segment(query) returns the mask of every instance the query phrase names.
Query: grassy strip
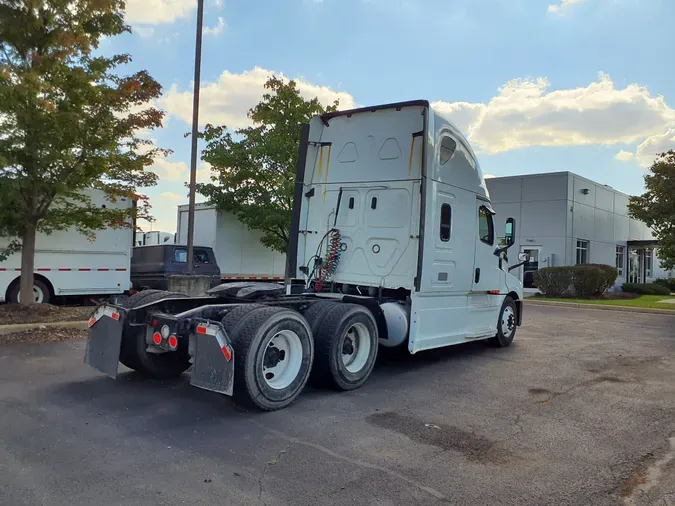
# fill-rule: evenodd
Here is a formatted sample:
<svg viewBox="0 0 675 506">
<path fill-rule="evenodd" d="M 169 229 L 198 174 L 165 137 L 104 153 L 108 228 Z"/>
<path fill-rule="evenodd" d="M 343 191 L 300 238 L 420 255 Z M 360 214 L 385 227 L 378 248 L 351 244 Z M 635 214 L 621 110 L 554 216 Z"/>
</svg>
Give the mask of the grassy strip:
<svg viewBox="0 0 675 506">
<path fill-rule="evenodd" d="M 650 295 L 643 295 L 632 299 L 604 299 L 600 298 L 594 299 L 566 298 L 552 298 L 538 297 L 531 299 L 537 301 L 566 302 L 573 303 L 586 304 L 605 305 L 631 307 L 641 308 L 660 309 L 675 310 L 675 304 L 671 303 L 662 303 L 663 300 L 673 298 L 668 296 Z"/>
</svg>

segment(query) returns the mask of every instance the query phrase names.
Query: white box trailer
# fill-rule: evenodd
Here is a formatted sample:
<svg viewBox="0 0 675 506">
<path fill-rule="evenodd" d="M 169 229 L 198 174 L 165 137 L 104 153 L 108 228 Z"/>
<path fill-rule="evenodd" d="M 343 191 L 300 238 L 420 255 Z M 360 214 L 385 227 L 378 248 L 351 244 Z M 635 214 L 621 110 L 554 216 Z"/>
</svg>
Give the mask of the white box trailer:
<svg viewBox="0 0 675 506">
<path fill-rule="evenodd" d="M 73 228 L 63 231 L 58 231 L 49 235 L 37 233 L 34 269 L 35 282 L 34 286 L 35 300 L 39 303 L 48 303 L 56 297 L 71 296 L 106 296 L 124 293 L 131 288 L 130 269 L 134 233 L 131 227 L 123 229 L 106 229 L 97 231 L 91 240 Z M 21 267 L 21 253 L 16 253 L 0 263 L 0 302 L 18 302 Z M 95 205 L 111 208 L 130 208 L 136 204 L 131 198 L 121 198 L 112 203 L 101 190 L 87 190 Z M 0 237 L 0 250 L 4 250 L 9 243 L 9 239 Z"/>
<path fill-rule="evenodd" d="M 516 221 L 508 217 L 503 232 L 496 230 L 494 214 L 480 166 L 469 144 L 458 129 L 425 101 L 413 101 L 324 114 L 302 126 L 288 254 L 291 275 L 305 280 L 303 293 L 294 293 L 290 284 L 255 282 L 222 283 L 200 298 L 165 292 L 137 293 L 120 305 L 101 305 L 90 321 L 85 362 L 114 379 L 120 362 L 151 378 L 179 377 L 190 368 L 191 385 L 229 395 L 265 411 L 286 407 L 300 394 L 311 375 L 313 383 L 346 392 L 361 387 L 372 372 L 379 346 L 398 347 L 412 353 L 479 340 L 488 340 L 496 347 L 510 346 L 522 321 L 523 284 L 510 271 L 522 264 L 509 265 L 507 250 L 515 243 Z M 219 240 L 215 225 L 210 227 L 210 242 Z M 505 245 L 498 244 L 497 236 L 504 233 Z"/>
<path fill-rule="evenodd" d="M 213 205 L 197 204 L 195 210 L 194 245 L 212 247 L 221 272 L 222 279 L 226 281 L 235 280 L 283 280 L 285 275 L 286 255 L 272 251 L 260 243 L 261 232 L 251 230 L 231 213 L 219 211 Z M 188 205 L 179 205 L 177 212 L 177 233 L 176 244 L 187 245 L 188 215 Z"/>
</svg>

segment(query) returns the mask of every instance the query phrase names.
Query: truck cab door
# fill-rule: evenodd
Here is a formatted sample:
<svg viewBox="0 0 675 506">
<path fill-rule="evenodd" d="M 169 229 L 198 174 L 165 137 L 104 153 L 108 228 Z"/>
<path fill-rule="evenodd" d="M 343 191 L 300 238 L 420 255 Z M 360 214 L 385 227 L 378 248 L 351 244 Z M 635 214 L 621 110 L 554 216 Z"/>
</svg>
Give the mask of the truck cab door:
<svg viewBox="0 0 675 506">
<path fill-rule="evenodd" d="M 489 202 L 476 198 L 476 209 L 475 246 L 472 287 L 468 300 L 468 316 L 467 337 L 480 337 L 495 334 L 498 316 L 503 296 L 498 295 L 503 284 L 504 273 L 499 266 L 499 257 L 495 255 L 496 245 L 494 212 Z"/>
</svg>

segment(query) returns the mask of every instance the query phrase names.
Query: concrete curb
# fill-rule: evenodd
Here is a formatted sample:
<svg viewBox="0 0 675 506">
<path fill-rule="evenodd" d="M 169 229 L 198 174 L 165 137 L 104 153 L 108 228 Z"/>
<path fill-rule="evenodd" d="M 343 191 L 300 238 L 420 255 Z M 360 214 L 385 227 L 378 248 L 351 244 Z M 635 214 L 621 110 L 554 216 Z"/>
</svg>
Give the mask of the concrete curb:
<svg viewBox="0 0 675 506">
<path fill-rule="evenodd" d="M 529 305 L 562 307 L 573 308 L 590 309 L 627 312 L 666 315 L 675 316 L 675 308 L 672 310 L 664 309 L 640 308 L 625 306 L 620 306 L 566 302 L 544 301 L 535 301 L 528 298 L 524 299 L 524 302 Z"/>
<path fill-rule="evenodd" d="M 84 329 L 88 328 L 88 321 L 71 321 L 69 322 L 60 322 L 38 323 L 13 324 L 9 325 L 0 325 L 0 335 L 4 335 L 29 330 L 31 330 L 42 327 L 47 327 Z"/>
</svg>

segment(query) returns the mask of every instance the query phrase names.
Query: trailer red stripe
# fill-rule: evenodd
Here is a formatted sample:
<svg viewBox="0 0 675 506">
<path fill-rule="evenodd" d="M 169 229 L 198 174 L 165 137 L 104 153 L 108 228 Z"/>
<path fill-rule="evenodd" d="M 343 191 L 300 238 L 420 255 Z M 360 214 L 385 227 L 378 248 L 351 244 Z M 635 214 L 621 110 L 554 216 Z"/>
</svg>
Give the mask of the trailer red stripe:
<svg viewBox="0 0 675 506">
<path fill-rule="evenodd" d="M 58 268 L 38 268 L 34 269 L 34 272 L 50 272 L 55 271 L 64 272 L 70 272 L 74 271 L 87 272 L 95 271 L 102 272 L 107 272 L 111 271 L 124 272 L 128 270 L 125 268 L 70 268 L 60 267 Z M 12 268 L 0 267 L 0 272 L 6 272 L 10 271 L 21 272 L 21 268 Z"/>
<path fill-rule="evenodd" d="M 284 279 L 279 276 L 262 276 L 252 275 L 250 276 L 222 276 L 221 279 L 226 280 L 276 280 L 278 281 Z"/>
</svg>

